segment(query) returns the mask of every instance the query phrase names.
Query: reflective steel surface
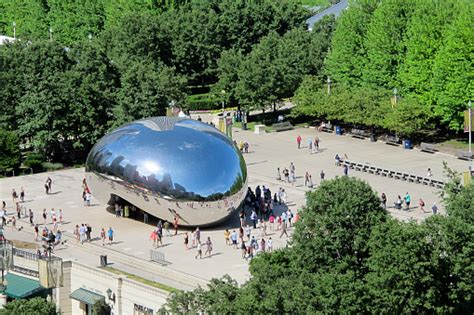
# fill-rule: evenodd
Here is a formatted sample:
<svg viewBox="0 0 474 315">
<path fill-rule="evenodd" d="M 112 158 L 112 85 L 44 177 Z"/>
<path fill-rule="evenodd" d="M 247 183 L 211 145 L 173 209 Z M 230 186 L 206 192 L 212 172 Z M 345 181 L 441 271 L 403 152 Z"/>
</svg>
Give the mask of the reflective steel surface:
<svg viewBox="0 0 474 315">
<path fill-rule="evenodd" d="M 245 162 L 239 151 L 225 135 L 215 128 L 204 123 L 186 118 L 170 117 L 154 117 L 133 122 L 120 127 L 104 136 L 92 149 L 86 161 L 86 180 L 93 196 L 112 205 L 116 195 L 148 213 L 165 220 L 172 221 L 176 213 L 180 219 L 179 224 L 186 226 L 199 226 L 213 224 L 224 219 L 234 211 L 244 199 L 247 187 L 247 172 Z"/>
</svg>

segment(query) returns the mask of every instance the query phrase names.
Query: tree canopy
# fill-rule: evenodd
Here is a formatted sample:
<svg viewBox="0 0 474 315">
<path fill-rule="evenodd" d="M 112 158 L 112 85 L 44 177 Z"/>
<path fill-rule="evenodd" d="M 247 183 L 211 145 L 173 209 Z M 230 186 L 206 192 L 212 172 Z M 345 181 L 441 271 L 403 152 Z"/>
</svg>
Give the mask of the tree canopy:
<svg viewBox="0 0 474 315">
<path fill-rule="evenodd" d="M 446 192 L 446 202 L 447 216 L 435 215 L 420 223 L 412 222 L 402 222 L 390 217 L 380 205 L 380 199 L 367 183 L 354 178 L 343 177 L 323 182 L 316 190 L 307 194 L 307 202 L 296 225 L 290 247 L 259 255 L 250 262 L 250 279 L 240 287 L 228 276 L 212 280 L 207 289 L 200 288 L 191 292 L 172 294 L 162 311 L 177 313 L 193 312 L 234 314 L 249 313 L 371 313 L 375 314 L 403 313 L 471 314 L 474 309 L 474 275 L 472 261 L 474 254 L 474 240 L 473 208 L 474 186 L 465 187 L 457 186 L 457 193 Z"/>
</svg>

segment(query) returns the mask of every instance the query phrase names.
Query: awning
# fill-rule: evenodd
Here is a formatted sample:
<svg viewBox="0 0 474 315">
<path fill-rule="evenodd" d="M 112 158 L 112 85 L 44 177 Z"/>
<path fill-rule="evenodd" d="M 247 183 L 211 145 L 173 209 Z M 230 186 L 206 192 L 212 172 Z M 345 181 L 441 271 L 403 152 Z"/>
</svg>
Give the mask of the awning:
<svg viewBox="0 0 474 315">
<path fill-rule="evenodd" d="M 105 300 L 105 297 L 101 295 L 85 289 L 81 288 L 80 288 L 70 293 L 70 298 L 80 301 L 84 303 L 92 305 L 101 300 Z"/>
<path fill-rule="evenodd" d="M 7 286 L 5 292 L 6 295 L 12 298 L 18 299 L 31 297 L 39 295 L 46 289 L 40 286 L 39 281 L 34 280 L 11 273 L 7 273 L 5 277 L 7 281 Z"/>
</svg>

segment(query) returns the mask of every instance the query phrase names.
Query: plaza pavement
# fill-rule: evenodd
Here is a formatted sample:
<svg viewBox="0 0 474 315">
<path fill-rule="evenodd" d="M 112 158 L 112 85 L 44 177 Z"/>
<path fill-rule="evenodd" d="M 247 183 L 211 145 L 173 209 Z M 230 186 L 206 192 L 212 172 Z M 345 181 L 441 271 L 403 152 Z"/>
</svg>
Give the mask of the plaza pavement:
<svg viewBox="0 0 474 315">
<path fill-rule="evenodd" d="M 160 250 L 171 264 L 164 266 L 149 261 L 149 251 L 152 247 L 149 236 L 154 227 L 132 219 L 118 218 L 106 211 L 104 202 L 93 199 L 91 208 L 83 206 L 81 185 L 85 169 L 79 168 L 4 179 L 0 179 L 0 199 L 7 201 L 8 217 L 16 213 L 11 198 L 12 187 L 19 192 L 22 185 L 27 193 L 24 207 L 34 209 L 35 222 L 42 223 L 41 212 L 44 207 L 49 211 L 51 207 L 63 209 L 65 223 L 59 228 L 65 231 L 66 244 L 57 248 L 55 254 L 64 258 L 76 260 L 94 266 L 99 265 L 99 255 L 107 254 L 112 267 L 185 290 L 204 284 L 212 278 L 228 274 L 242 283 L 249 278 L 248 263 L 240 257 L 242 252 L 224 244 L 223 232 L 225 228 L 236 229 L 239 221 L 234 217 L 220 227 L 202 230 L 201 240 L 210 236 L 214 244 L 214 254 L 211 258 L 195 259 L 196 249 L 184 250 L 183 229 L 177 237 L 164 237 L 164 245 Z M 249 186 L 264 185 L 270 188 L 273 194 L 281 185 L 288 193 L 288 208 L 296 210 L 304 205 L 307 188 L 303 186 L 305 170 L 310 173 L 316 188 L 319 183 L 319 171 L 324 170 L 327 180 L 343 174 L 342 168 L 334 165 L 334 154 L 346 154 L 350 160 L 413 173 L 425 176 L 428 167 L 432 169 L 435 178 L 442 179 L 442 161 L 446 161 L 450 167 L 458 171 L 467 170 L 467 162 L 461 161 L 452 156 L 439 153 L 431 154 L 389 146 L 383 143 L 318 132 L 311 127 L 278 133 L 259 134 L 234 128 L 234 140 L 247 140 L 250 145 L 250 153 L 244 155 L 248 168 Z M 441 204 L 437 189 L 417 184 L 350 170 L 349 175 L 368 181 L 378 193 L 385 192 L 388 199 L 389 211 L 393 216 L 403 220 L 411 219 L 420 220 L 430 215 L 421 211 L 417 206 L 420 197 L 425 200 L 427 210 L 435 202 Z M 102 246 L 99 240 L 84 245 L 76 244 L 72 237 L 74 225 L 88 222 L 93 228 L 92 236 L 97 237 L 101 228 L 113 227 L 117 242 L 111 246 Z M 9 226 L 5 230 L 6 238 L 33 241 L 33 229 L 23 217 L 16 225 L 25 227 L 22 231 L 13 231 Z M 293 185 L 276 180 L 276 168 L 289 167 L 290 161 L 296 165 L 297 182 Z M 392 206 L 398 194 L 404 196 L 408 191 L 412 198 L 412 209 L 408 211 L 395 210 Z M 321 139 L 321 152 L 312 155 L 306 147 L 307 139 L 316 135 Z M 279 232 L 271 234 L 275 248 L 286 246 L 286 238 L 280 239 Z M 43 185 L 49 175 L 53 181 L 51 195 L 45 195 Z M 303 149 L 297 150 L 296 137 L 300 134 L 303 138 Z M 280 212 L 283 208 L 278 206 L 275 212 Z M 442 204 L 440 209 L 443 214 Z"/>
</svg>

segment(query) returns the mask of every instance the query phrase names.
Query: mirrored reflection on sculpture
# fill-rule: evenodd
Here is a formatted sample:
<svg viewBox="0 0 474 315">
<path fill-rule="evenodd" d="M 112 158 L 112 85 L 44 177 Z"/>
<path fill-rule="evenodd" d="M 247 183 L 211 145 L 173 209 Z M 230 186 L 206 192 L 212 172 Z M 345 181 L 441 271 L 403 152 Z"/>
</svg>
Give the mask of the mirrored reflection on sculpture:
<svg viewBox="0 0 474 315">
<path fill-rule="evenodd" d="M 186 226 L 198 226 L 214 224 L 226 218 L 240 205 L 245 196 L 247 188 L 247 172 L 245 162 L 241 154 L 229 138 L 214 127 L 201 122 L 186 118 L 170 117 L 153 117 L 126 124 L 105 135 L 92 149 L 86 161 L 86 179 L 93 196 L 110 205 L 114 204 L 117 196 L 153 216 L 172 222 L 175 215 L 178 215 L 180 224 Z"/>
</svg>

